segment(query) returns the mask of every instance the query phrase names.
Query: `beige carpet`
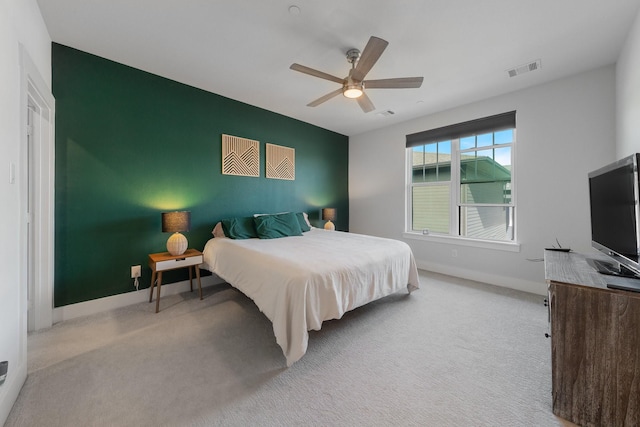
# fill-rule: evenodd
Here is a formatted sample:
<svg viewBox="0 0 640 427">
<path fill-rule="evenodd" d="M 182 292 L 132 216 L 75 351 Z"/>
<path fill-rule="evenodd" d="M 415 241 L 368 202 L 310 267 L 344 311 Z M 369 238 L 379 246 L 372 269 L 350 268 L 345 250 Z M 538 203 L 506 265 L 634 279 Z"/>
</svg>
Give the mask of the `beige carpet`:
<svg viewBox="0 0 640 427">
<path fill-rule="evenodd" d="M 547 312 L 541 297 L 420 271 L 422 289 L 408 296 L 404 291 L 346 314 L 341 320 L 326 322 L 321 331 L 311 332 L 308 353 L 288 370 L 269 323 L 249 298 L 225 284 L 204 289 L 205 299 L 200 302 L 196 292 L 163 298 L 161 313 L 154 314 L 155 304 L 144 303 L 59 324 L 49 330 L 29 335 L 29 376 L 5 426 L 252 426 L 288 425 L 349 426 L 552 426 L 569 425 L 551 414 L 550 341 L 543 336 L 548 329 Z"/>
</svg>

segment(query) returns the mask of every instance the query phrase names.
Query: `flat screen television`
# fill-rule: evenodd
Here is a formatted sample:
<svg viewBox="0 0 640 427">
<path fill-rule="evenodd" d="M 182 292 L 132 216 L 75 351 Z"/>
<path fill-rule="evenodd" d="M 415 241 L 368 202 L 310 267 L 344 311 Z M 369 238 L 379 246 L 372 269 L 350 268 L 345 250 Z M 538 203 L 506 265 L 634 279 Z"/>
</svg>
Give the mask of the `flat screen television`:
<svg viewBox="0 0 640 427">
<path fill-rule="evenodd" d="M 614 263 L 596 263 L 595 267 L 602 273 L 621 276 L 640 277 L 640 219 L 639 192 L 640 184 L 638 170 L 640 155 L 637 153 L 594 171 L 588 174 L 590 202 L 592 246 L 612 259 Z"/>
</svg>

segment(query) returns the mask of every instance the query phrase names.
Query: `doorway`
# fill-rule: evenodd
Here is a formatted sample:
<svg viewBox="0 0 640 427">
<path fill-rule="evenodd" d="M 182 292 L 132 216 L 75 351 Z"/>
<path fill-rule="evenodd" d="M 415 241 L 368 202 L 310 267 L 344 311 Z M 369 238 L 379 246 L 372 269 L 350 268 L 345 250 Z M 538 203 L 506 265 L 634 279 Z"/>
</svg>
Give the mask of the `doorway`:
<svg viewBox="0 0 640 427">
<path fill-rule="evenodd" d="M 22 50 L 23 80 L 22 88 L 23 136 L 21 149 L 20 172 L 21 216 L 22 220 L 21 241 L 21 282 L 25 289 L 27 304 L 27 330 L 32 331 L 50 327 L 53 323 L 54 238 L 54 132 L 55 102 L 50 91 L 28 56 Z"/>
</svg>

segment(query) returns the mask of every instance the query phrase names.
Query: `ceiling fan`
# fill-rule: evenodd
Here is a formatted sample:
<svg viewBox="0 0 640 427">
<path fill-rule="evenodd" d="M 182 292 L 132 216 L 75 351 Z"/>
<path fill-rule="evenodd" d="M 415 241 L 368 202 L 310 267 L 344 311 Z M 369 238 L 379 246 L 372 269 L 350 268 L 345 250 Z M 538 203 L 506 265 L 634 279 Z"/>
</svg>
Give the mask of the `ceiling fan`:
<svg viewBox="0 0 640 427">
<path fill-rule="evenodd" d="M 346 54 L 347 60 L 352 66 L 347 77 L 341 78 L 295 63 L 291 65 L 290 69 L 341 84 L 342 87 L 323 96 L 311 102 L 306 106 L 315 107 L 342 93 L 347 98 L 357 99 L 359 105 L 365 113 L 372 111 L 376 108 L 363 90 L 368 89 L 388 89 L 411 88 L 419 88 L 423 81 L 423 77 L 412 77 L 371 80 L 364 80 L 366 75 L 376 63 L 389 43 L 381 38 L 371 36 L 362 53 L 356 48 L 348 50 Z"/>
</svg>

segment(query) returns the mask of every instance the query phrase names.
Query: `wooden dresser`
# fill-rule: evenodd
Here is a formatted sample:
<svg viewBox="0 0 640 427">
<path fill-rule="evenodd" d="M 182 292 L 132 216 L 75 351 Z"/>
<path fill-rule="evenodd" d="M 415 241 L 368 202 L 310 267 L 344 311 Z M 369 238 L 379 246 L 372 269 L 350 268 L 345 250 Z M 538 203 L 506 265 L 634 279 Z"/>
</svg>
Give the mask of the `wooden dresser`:
<svg viewBox="0 0 640 427">
<path fill-rule="evenodd" d="M 582 254 L 545 251 L 545 276 L 548 283 L 552 356 L 552 381 L 553 413 L 581 426 L 640 426 L 640 293 L 609 289 L 606 285 L 609 276 L 601 275 L 590 266 Z"/>
</svg>

